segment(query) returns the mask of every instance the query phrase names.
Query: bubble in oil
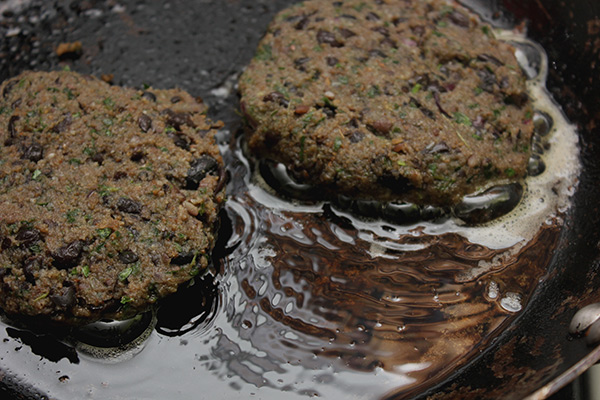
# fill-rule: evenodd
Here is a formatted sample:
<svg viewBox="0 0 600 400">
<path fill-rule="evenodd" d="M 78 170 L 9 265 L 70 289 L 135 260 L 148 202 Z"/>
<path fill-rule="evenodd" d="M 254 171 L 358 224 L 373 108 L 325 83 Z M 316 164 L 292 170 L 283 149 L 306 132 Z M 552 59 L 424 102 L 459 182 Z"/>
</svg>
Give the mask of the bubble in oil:
<svg viewBox="0 0 600 400">
<path fill-rule="evenodd" d="M 500 304 L 503 309 L 509 312 L 514 313 L 521 311 L 523 306 L 522 303 L 522 299 L 520 294 L 512 292 L 507 292 L 504 297 L 500 300 Z"/>
</svg>

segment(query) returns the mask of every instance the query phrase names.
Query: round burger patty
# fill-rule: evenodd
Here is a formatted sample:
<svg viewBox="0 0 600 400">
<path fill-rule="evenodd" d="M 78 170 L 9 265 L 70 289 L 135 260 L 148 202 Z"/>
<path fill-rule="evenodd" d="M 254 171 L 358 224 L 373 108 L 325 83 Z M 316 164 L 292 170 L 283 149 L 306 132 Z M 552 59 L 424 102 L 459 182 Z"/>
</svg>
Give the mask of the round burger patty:
<svg viewBox="0 0 600 400">
<path fill-rule="evenodd" d="M 111 86 L 93 77 L 63 72 L 28 72 L 2 83 L 0 93 L 0 306 L 7 314 L 46 315 L 57 321 L 89 321 L 101 318 L 124 318 L 144 310 L 207 267 L 218 225 L 218 212 L 224 201 L 224 168 L 214 137 L 219 124 L 212 123 L 205 116 L 206 106 L 182 90 L 136 90 Z"/>
<path fill-rule="evenodd" d="M 255 156 L 284 164 L 295 180 L 317 186 L 326 194 L 383 200 L 404 200 L 422 204 L 448 205 L 458 202 L 462 196 L 498 183 L 516 180 L 525 176 L 533 127 L 531 103 L 526 92 L 526 77 L 518 64 L 511 46 L 494 38 L 493 30 L 462 7 L 442 1 L 413 0 L 345 1 L 315 1 L 303 2 L 278 14 L 260 43 L 255 56 L 240 79 L 241 106 L 250 126 L 247 143 Z"/>
</svg>

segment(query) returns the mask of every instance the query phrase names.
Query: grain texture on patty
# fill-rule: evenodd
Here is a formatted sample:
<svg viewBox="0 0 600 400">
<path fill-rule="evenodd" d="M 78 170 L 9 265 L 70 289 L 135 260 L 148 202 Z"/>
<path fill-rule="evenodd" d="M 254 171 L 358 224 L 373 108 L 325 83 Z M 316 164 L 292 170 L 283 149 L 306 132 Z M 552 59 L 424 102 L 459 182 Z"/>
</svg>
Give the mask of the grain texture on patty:
<svg viewBox="0 0 600 400">
<path fill-rule="evenodd" d="M 199 100 L 180 90 L 136 90 L 111 86 L 93 77 L 63 71 L 59 72 L 28 72 L 2 83 L 0 93 L 0 307 L 8 314 L 45 315 L 56 321 L 81 322 L 104 318 L 122 318 L 138 313 L 170 293 L 207 267 L 218 225 L 218 212 L 225 199 L 223 165 L 214 137 L 219 124 L 211 123 L 205 116 L 206 108 Z"/>
<path fill-rule="evenodd" d="M 526 90 L 526 78 L 518 64 L 511 46 L 494 38 L 493 30 L 460 6 L 440 1 L 393 0 L 349 1 L 306 1 L 279 13 L 271 24 L 254 57 L 240 79 L 241 107 L 251 127 L 247 135 L 249 148 L 257 157 L 283 163 L 296 181 L 315 185 L 325 194 L 384 200 L 403 200 L 423 204 L 455 204 L 463 196 L 494 184 L 517 180 L 525 175 L 533 126 L 531 119 L 532 109 Z"/>
</svg>

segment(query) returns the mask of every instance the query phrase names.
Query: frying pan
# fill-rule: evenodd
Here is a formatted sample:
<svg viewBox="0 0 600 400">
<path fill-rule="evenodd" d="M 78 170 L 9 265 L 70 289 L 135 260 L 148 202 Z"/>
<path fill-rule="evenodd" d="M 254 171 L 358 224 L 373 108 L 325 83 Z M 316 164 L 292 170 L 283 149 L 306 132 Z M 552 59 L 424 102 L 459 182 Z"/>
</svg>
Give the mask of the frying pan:
<svg viewBox="0 0 600 400">
<path fill-rule="evenodd" d="M 525 307 L 503 331 L 460 368 L 448 374 L 441 380 L 411 395 L 416 398 L 545 398 L 569 382 L 600 358 L 600 348 L 568 332 L 574 314 L 586 305 L 600 302 L 600 243 L 598 199 L 600 195 L 600 101 L 600 4 L 594 1 L 565 2 L 560 0 L 470 0 L 463 2 L 496 26 L 507 27 L 524 24 L 530 37 L 545 47 L 550 63 L 548 89 L 571 121 L 577 125 L 580 137 L 582 169 L 577 190 L 549 264 L 547 278 L 539 284 Z M 274 13 L 294 2 L 289 0 L 175 0 L 163 2 L 96 0 L 70 1 L 32 1 L 0 1 L 3 16 L 0 22 L 0 79 L 4 80 L 26 69 L 50 70 L 67 66 L 81 73 L 113 74 L 115 84 L 138 87 L 148 84 L 161 88 L 177 86 L 203 98 L 211 107 L 210 116 L 224 121 L 230 132 L 235 132 L 242 122 L 236 113 L 237 99 L 233 84 L 238 73 L 251 58 L 257 43 Z M 17 398 L 43 398 L 46 388 L 35 374 L 50 363 L 67 360 L 77 369 L 78 356 L 74 350 L 46 336 L 31 334 L 26 328 L 3 326 L 0 335 L 20 353 L 32 353 L 22 361 L 31 372 L 25 381 L 7 363 L 0 372 L 3 394 Z M 82 52 L 56 55 L 58 43 L 82 41 Z M 200 316 L 214 311 L 214 304 L 207 299 L 195 313 Z M 210 280 L 200 282 L 201 296 L 216 290 Z M 63 369 L 57 364 L 56 378 L 70 379 Z M 196 398 L 213 397 L 209 387 Z M 116 374 L 136 373 L 115 366 Z M 223 237 L 230 235 L 226 214 Z M 92 399 L 96 392 L 84 386 Z M 227 253 L 227 245 L 222 243 L 220 251 Z"/>
</svg>

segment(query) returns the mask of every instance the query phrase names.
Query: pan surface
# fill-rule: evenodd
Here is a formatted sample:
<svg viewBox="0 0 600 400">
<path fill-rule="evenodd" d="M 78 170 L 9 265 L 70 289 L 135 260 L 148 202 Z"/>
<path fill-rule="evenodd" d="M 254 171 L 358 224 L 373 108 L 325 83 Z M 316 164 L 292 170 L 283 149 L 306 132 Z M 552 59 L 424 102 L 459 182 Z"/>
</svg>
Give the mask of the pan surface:
<svg viewBox="0 0 600 400">
<path fill-rule="evenodd" d="M 525 22 L 529 36 L 543 45 L 549 57 L 549 90 L 579 131 L 583 166 L 579 186 L 561 229 L 544 229 L 534 246 L 526 248 L 512 271 L 499 271 L 495 278 L 509 286 L 510 276 L 528 277 L 533 281 L 520 284 L 524 309 L 510 313 L 490 300 L 477 302 L 489 288 L 481 285 L 459 290 L 452 278 L 456 272 L 437 271 L 435 276 L 444 286 L 429 282 L 413 301 L 423 307 L 406 307 L 397 318 L 385 319 L 381 303 L 393 307 L 398 300 L 387 296 L 391 283 L 363 278 L 374 265 L 352 262 L 368 258 L 373 238 L 406 237 L 412 233 L 382 223 L 365 226 L 326 204 L 303 204 L 291 206 L 254 183 L 250 166 L 235 135 L 241 127 L 234 81 L 251 56 L 273 15 L 294 1 L 273 0 L 131 1 L 86 1 L 5 1 L 0 26 L 0 80 L 17 75 L 21 70 L 69 68 L 94 75 L 112 74 L 115 85 L 164 88 L 177 86 L 203 98 L 211 106 L 211 117 L 225 121 L 220 143 L 231 172 L 230 201 L 223 215 L 221 239 L 213 261 L 213 272 L 163 303 L 157 311 L 123 323 L 107 323 L 77 331 L 6 321 L 0 324 L 0 367 L 3 391 L 17 398 L 167 398 L 212 398 L 217 399 L 333 397 L 350 398 L 523 398 L 541 388 L 551 392 L 575 375 L 560 376 L 580 361 L 593 362 L 600 353 L 582 339 L 570 335 L 567 329 L 575 312 L 586 305 L 600 301 L 598 210 L 600 104 L 595 100 L 599 90 L 600 8 L 594 2 L 518 1 L 471 0 L 465 3 L 497 26 L 508 27 Z M 487 304 L 472 321 L 452 329 L 437 324 L 441 318 L 435 301 Z M 417 235 L 413 246 L 432 246 L 441 256 L 455 241 L 431 243 Z M 82 52 L 56 55 L 57 44 L 81 41 Z M 416 353 L 433 355 L 430 364 L 410 363 L 412 347 Z M 398 286 L 421 283 L 428 277 L 409 275 Z M 317 269 L 332 263 L 332 254 L 341 260 L 332 271 Z M 325 279 L 343 269 L 339 282 Z M 400 368 L 390 368 L 398 357 L 405 361 Z M 375 298 L 382 302 L 371 307 L 369 301 Z M 349 294 L 339 288 L 347 286 L 353 289 Z M 330 292 L 316 292 L 320 287 L 330 288 Z M 425 315 L 410 314 L 425 309 Z"/>
</svg>

